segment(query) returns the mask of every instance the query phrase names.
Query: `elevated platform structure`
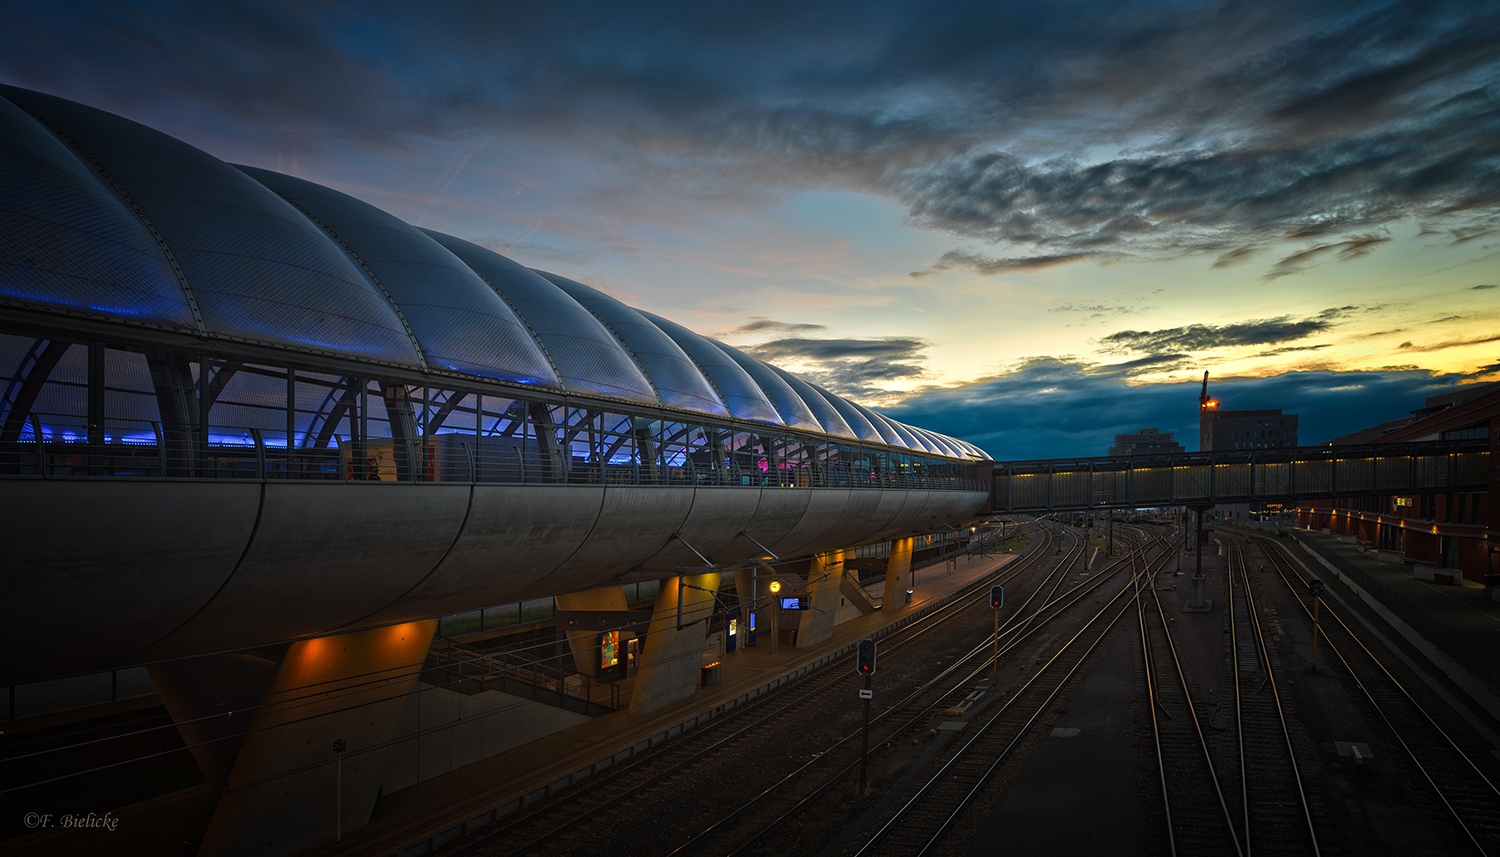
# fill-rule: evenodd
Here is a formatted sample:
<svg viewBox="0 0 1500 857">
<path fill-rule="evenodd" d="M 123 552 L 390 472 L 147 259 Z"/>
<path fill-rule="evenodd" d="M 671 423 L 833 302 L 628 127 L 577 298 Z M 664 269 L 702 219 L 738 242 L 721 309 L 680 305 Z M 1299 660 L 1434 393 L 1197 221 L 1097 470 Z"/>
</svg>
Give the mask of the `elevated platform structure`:
<svg viewBox="0 0 1500 857">
<path fill-rule="evenodd" d="M 1216 452 L 998 462 L 994 465 L 991 510 L 997 513 L 1036 513 L 1177 506 L 1194 506 L 1267 501 L 1293 504 L 1304 500 L 1423 491 L 1486 491 L 1490 464 L 1489 440 L 1479 439 Z"/>
<path fill-rule="evenodd" d="M 200 854 L 293 855 L 365 823 L 384 777 L 388 743 L 401 721 L 441 616 L 544 595 L 569 596 L 577 609 L 614 609 L 624 580 L 673 579 L 671 611 L 652 618 L 632 706 L 650 709 L 693 694 L 698 677 L 677 654 L 703 647 L 703 614 L 723 571 L 755 577 L 766 562 L 838 569 L 847 548 L 913 536 L 958 527 L 985 513 L 989 456 L 971 444 L 897 422 L 741 352 L 563 276 L 530 269 L 474 243 L 414 226 L 351 196 L 289 175 L 225 163 L 183 142 L 115 115 L 43 94 L 0 85 L 0 541 L 7 549 L 0 577 L 8 608 L 0 630 L 0 677 L 12 684 L 144 664 L 215 794 L 216 809 Z M 309 800 L 327 766 L 347 760 L 348 803 L 335 810 Z"/>
</svg>

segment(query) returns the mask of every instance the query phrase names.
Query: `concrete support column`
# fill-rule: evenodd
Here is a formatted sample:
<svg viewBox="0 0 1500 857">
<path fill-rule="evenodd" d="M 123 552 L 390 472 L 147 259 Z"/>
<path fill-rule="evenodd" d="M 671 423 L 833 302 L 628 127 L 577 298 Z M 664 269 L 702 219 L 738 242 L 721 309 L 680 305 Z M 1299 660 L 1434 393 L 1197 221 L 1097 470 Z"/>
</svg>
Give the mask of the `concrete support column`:
<svg viewBox="0 0 1500 857">
<path fill-rule="evenodd" d="M 887 563 L 886 577 L 882 607 L 882 612 L 896 612 L 906 607 L 906 593 L 910 586 L 912 559 L 915 537 L 908 537 L 890 541 L 890 552 Z"/>
<path fill-rule="evenodd" d="M 622 585 L 615 585 L 585 591 L 560 594 L 555 597 L 557 611 L 628 611 L 628 606 Z M 576 668 L 581 675 L 594 676 L 596 672 L 598 631 L 593 630 L 566 631 L 566 635 Z"/>
<path fill-rule="evenodd" d="M 714 572 L 663 580 L 657 596 L 631 698 L 630 713 L 644 713 L 693 694 L 698 686 L 702 655 L 721 573 Z"/>
<path fill-rule="evenodd" d="M 436 619 L 292 643 L 283 657 L 244 738 L 198 854 L 202 857 L 233 855 L 291 857 L 367 824 L 382 782 L 388 748 L 419 675 L 436 628 Z"/>
<path fill-rule="evenodd" d="M 809 609 L 802 617 L 797 637 L 797 648 L 807 648 L 831 638 L 839 605 L 840 579 L 844 572 L 844 559 L 846 553 L 852 556 L 852 552 L 834 551 L 815 555 L 812 560 L 808 575 Z"/>
<path fill-rule="evenodd" d="M 754 601 L 764 601 L 768 595 L 764 590 L 764 583 L 755 579 L 756 570 L 753 566 L 733 569 L 736 590 L 739 600 L 737 616 L 739 623 L 739 639 L 737 645 L 742 648 L 748 645 L 751 616 L 756 613 Z M 760 634 L 768 631 L 757 616 L 755 623 L 757 630 L 757 646 L 761 640 Z"/>
<path fill-rule="evenodd" d="M 216 793 L 224 789 L 246 733 L 256 712 L 255 705 L 264 698 L 277 668 L 275 661 L 249 654 L 228 654 L 173 661 L 147 667 L 148 674 L 204 777 Z"/>
</svg>

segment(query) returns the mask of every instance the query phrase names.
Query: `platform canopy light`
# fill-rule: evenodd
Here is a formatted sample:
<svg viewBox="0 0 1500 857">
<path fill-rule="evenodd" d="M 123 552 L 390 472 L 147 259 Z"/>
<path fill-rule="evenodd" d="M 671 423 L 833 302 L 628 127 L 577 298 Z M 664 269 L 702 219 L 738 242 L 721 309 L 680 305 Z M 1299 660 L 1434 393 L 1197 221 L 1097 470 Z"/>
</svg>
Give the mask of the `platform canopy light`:
<svg viewBox="0 0 1500 857">
<path fill-rule="evenodd" d="M 779 593 L 782 588 L 781 580 L 773 578 L 769 583 L 768 589 L 773 595 Z"/>
</svg>

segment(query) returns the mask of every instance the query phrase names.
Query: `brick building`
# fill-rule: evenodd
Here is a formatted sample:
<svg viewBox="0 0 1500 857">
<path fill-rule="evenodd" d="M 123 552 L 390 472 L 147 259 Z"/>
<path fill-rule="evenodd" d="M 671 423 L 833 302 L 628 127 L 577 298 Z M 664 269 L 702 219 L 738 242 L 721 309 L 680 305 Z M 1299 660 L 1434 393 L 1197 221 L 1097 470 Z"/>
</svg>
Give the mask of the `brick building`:
<svg viewBox="0 0 1500 857">
<path fill-rule="evenodd" d="M 1500 583 L 1500 475 L 1500 383 L 1465 386 L 1429 399 L 1408 418 L 1393 421 L 1328 442 L 1336 447 L 1350 437 L 1366 443 L 1391 443 L 1416 441 L 1489 439 L 1489 490 L 1463 493 L 1421 493 L 1350 498 L 1326 501 L 1298 510 L 1299 525 L 1357 537 L 1373 549 L 1387 552 L 1386 558 L 1422 569 L 1459 571 L 1468 580 L 1483 583 Z"/>
</svg>

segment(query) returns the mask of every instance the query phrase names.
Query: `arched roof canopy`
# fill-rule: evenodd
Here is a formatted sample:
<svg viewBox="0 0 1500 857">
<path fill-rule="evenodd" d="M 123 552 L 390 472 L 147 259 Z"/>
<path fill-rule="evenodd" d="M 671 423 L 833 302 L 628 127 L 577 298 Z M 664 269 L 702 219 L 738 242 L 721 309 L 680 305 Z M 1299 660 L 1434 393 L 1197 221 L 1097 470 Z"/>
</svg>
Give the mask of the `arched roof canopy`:
<svg viewBox="0 0 1500 857">
<path fill-rule="evenodd" d="M 656 407 L 958 459 L 988 458 L 974 445 L 901 424 L 659 316 L 641 312 L 572 279 L 531 269 L 466 240 L 412 226 L 363 201 L 313 182 L 254 167 L 235 167 L 172 137 L 113 114 L 44 94 L 0 85 L 0 195 L 0 259 L 9 271 L 0 281 L 0 307 L 116 325 L 123 339 L 148 345 L 208 340 L 235 354 L 301 353 L 317 365 L 352 367 L 357 377 L 380 378 L 382 371 L 419 379 L 434 375 L 569 396 Z"/>
</svg>

